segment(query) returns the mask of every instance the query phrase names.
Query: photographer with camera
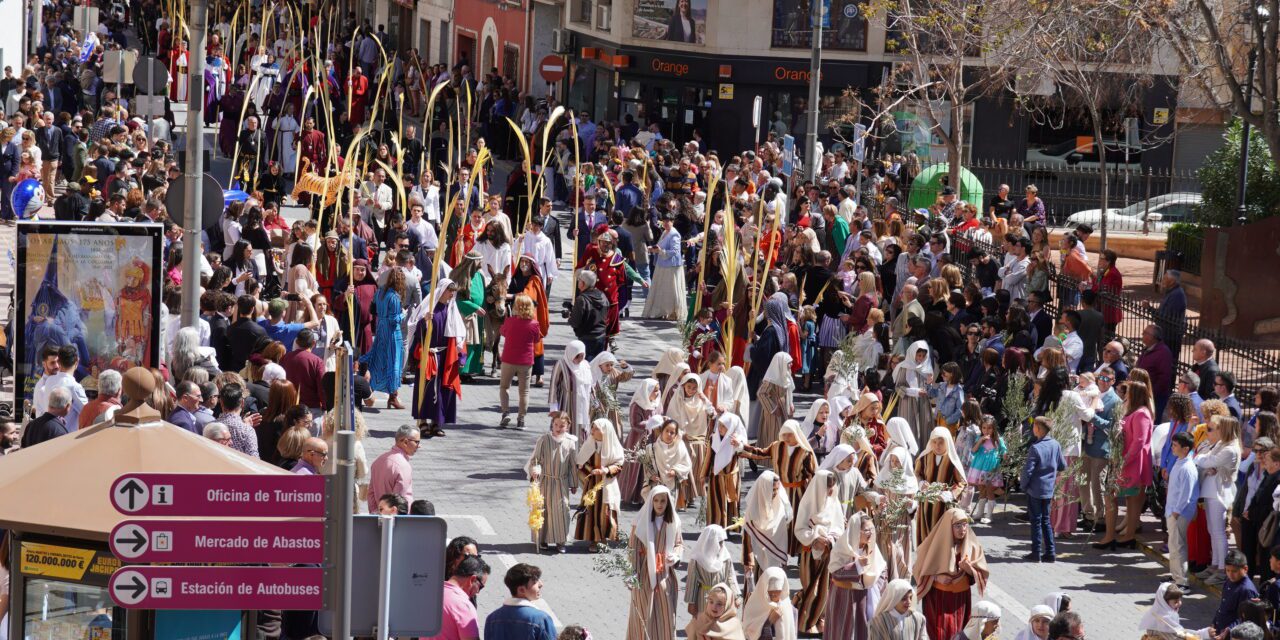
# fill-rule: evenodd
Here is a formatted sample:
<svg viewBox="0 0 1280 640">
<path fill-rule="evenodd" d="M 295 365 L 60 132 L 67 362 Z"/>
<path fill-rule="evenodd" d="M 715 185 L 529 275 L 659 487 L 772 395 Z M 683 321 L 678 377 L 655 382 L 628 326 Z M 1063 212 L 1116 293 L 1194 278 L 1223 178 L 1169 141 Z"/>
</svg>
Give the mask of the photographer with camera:
<svg viewBox="0 0 1280 640">
<path fill-rule="evenodd" d="M 576 275 L 578 293 L 573 301 L 565 301 L 562 315 L 566 317 L 578 340 L 582 341 L 586 347 L 586 357 L 589 361 L 605 349 L 606 335 L 606 321 L 609 302 L 604 293 L 596 288 L 597 278 L 595 271 L 581 270 Z"/>
</svg>

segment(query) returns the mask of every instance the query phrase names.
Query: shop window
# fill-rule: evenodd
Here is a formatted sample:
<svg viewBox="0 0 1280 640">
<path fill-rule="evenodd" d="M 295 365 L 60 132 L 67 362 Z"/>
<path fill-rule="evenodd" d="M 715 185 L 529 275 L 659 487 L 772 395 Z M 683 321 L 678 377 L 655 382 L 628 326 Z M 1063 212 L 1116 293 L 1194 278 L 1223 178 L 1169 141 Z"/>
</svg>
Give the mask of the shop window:
<svg viewBox="0 0 1280 640">
<path fill-rule="evenodd" d="M 124 637 L 124 610 L 115 608 L 106 587 L 44 579 L 28 579 L 25 588 L 25 636 L 32 638 L 103 638 Z"/>
<path fill-rule="evenodd" d="M 822 45 L 824 49 L 855 51 L 867 51 L 867 24 L 859 0 L 825 0 L 829 5 L 829 26 L 823 26 Z M 771 46 L 775 48 L 811 48 L 812 30 L 810 22 L 812 0 L 774 0 L 772 37 Z"/>
</svg>

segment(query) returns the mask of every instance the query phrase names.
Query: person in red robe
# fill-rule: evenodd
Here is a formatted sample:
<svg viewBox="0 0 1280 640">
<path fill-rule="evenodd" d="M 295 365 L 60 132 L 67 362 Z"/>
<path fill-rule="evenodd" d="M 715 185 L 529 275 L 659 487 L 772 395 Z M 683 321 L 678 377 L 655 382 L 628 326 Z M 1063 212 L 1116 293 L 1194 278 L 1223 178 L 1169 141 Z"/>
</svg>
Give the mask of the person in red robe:
<svg viewBox="0 0 1280 640">
<path fill-rule="evenodd" d="M 303 124 L 303 129 L 298 138 L 299 154 L 308 161 L 310 171 L 323 175 L 327 165 L 328 155 L 328 147 L 326 135 L 317 129 L 314 117 L 307 117 Z"/>
<path fill-rule="evenodd" d="M 171 101 L 184 101 L 188 100 L 189 84 L 188 77 L 190 60 L 185 40 L 179 40 L 173 48 L 167 54 L 169 72 L 171 77 L 169 88 L 169 97 Z M 162 37 L 165 32 L 162 31 Z"/>
<path fill-rule="evenodd" d="M 611 337 L 620 333 L 619 312 L 619 282 L 627 277 L 625 271 L 625 263 L 620 252 L 616 252 L 616 239 L 607 225 L 601 224 L 593 231 L 594 242 L 587 247 L 577 266 L 578 269 L 589 269 L 597 274 L 597 288 L 604 293 L 609 302 L 609 307 L 606 317 L 606 335 Z"/>
<path fill-rule="evenodd" d="M 356 65 L 348 82 L 348 93 L 350 101 L 349 113 L 352 126 L 359 126 L 363 124 L 365 117 L 366 104 L 369 90 L 369 81 L 360 68 Z"/>
<path fill-rule="evenodd" d="M 125 269 L 125 286 L 121 288 L 118 296 L 115 323 L 115 336 L 121 353 L 137 366 L 154 366 L 160 364 L 152 360 L 150 336 L 152 298 L 150 287 L 150 266 L 136 258 Z"/>
</svg>

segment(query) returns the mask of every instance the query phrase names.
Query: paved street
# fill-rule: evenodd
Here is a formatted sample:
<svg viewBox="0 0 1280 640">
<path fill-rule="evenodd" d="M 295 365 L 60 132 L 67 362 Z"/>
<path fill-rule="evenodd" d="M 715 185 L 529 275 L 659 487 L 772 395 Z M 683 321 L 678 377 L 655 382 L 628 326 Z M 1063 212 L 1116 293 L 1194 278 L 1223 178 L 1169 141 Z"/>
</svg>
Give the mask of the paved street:
<svg viewBox="0 0 1280 640">
<path fill-rule="evenodd" d="M 482 616 L 499 606 L 506 594 L 499 577 L 515 562 L 535 563 L 544 569 L 545 599 L 562 624 L 585 624 L 597 638 L 620 638 L 624 634 L 630 596 L 619 578 L 606 577 L 593 568 L 597 556 L 576 545 L 566 555 L 536 554 L 530 541 L 524 497 L 528 485 L 522 469 L 536 439 L 547 426 L 547 388 L 532 389 L 527 431 L 498 430 L 499 409 L 496 378 L 484 378 L 465 386 L 459 408 L 460 423 L 444 439 L 428 439 L 413 460 L 416 498 L 430 499 L 449 524 L 449 534 L 475 536 L 495 575 L 478 600 Z M 1011 512 L 997 515 L 995 525 L 975 529 L 982 537 L 992 571 L 992 587 L 987 596 L 1005 610 L 1002 637 L 1009 638 L 1024 627 L 1029 610 L 1051 591 L 1068 591 L 1084 617 L 1091 638 L 1115 639 L 1136 637 L 1135 629 L 1165 571 L 1153 560 L 1136 551 L 1103 556 L 1089 548 L 1082 537 L 1063 543 L 1055 565 L 1025 564 L 1016 559 L 1029 550 L 1027 524 L 1013 522 Z M 662 349 L 680 340 L 674 323 L 633 319 L 624 321 L 618 356 L 637 368 L 637 378 L 620 389 L 619 400 L 626 404 L 640 379 L 648 375 Z M 365 444 L 370 461 L 391 446 L 395 428 L 412 421 L 408 411 L 367 410 L 370 435 Z M 1185 600 L 1183 618 L 1207 625 L 1217 601 L 1198 592 Z M 546 344 L 548 371 L 572 336 L 564 321 L 555 315 Z M 694 510 L 682 513 L 686 549 L 694 543 L 699 531 Z M 569 294 L 569 270 L 562 270 L 552 293 L 552 310 Z M 628 531 L 637 507 L 623 505 L 622 527 Z M 799 396 L 796 402 L 799 412 L 808 407 L 811 397 Z M 681 604 L 678 626 L 682 630 L 689 617 Z M 734 543 L 734 558 L 740 558 L 740 548 Z M 376 394 L 380 406 L 386 397 Z"/>
</svg>

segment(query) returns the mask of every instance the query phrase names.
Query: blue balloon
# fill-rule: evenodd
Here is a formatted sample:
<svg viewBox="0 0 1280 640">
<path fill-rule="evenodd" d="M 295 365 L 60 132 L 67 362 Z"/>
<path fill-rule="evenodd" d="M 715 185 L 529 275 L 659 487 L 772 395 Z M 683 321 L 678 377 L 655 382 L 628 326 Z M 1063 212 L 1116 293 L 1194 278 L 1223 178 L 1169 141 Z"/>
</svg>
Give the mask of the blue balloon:
<svg viewBox="0 0 1280 640">
<path fill-rule="evenodd" d="M 44 191 L 38 179 L 28 178 L 17 184 L 12 192 L 11 199 L 13 210 L 20 219 L 32 218 L 44 204 Z"/>
<path fill-rule="evenodd" d="M 224 207 L 234 202 L 242 202 L 247 200 L 249 196 L 244 190 L 223 190 L 224 198 Z"/>
</svg>

